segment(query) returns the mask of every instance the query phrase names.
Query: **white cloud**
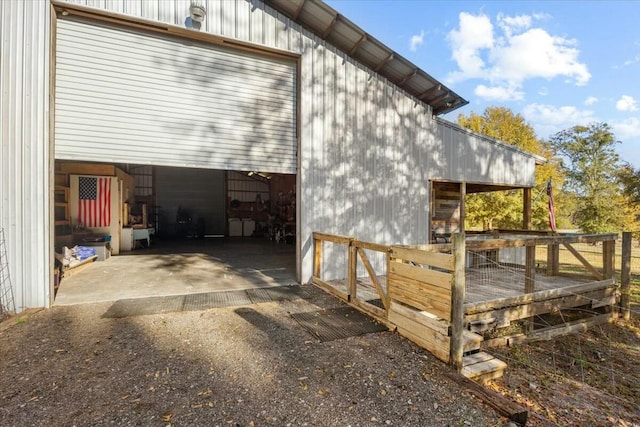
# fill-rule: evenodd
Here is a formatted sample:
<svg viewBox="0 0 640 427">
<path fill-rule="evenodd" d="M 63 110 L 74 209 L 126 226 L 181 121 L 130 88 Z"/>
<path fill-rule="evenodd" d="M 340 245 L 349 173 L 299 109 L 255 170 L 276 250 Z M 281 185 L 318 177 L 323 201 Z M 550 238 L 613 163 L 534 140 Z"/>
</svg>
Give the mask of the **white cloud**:
<svg viewBox="0 0 640 427">
<path fill-rule="evenodd" d="M 521 31 L 530 28 L 532 24 L 532 17 L 527 15 L 509 16 L 504 15 L 500 12 L 497 17 L 497 22 L 500 27 L 508 37 L 515 31 Z"/>
<path fill-rule="evenodd" d="M 617 139 L 622 140 L 623 142 L 627 139 L 636 138 L 640 137 L 640 118 L 636 117 L 634 117 L 621 120 L 614 120 L 610 123 L 613 129 Z"/>
<path fill-rule="evenodd" d="M 591 110 L 580 110 L 574 106 L 566 106 L 556 107 L 551 105 L 537 104 L 533 103 L 523 107 L 522 114 L 527 121 L 531 123 L 539 137 L 545 138 L 558 132 L 576 125 L 585 125 L 596 120 Z"/>
<path fill-rule="evenodd" d="M 599 101 L 597 97 L 591 96 L 590 95 L 584 102 L 585 105 L 590 106 L 595 104 Z"/>
<path fill-rule="evenodd" d="M 487 81 L 494 90 L 490 91 L 484 90 L 479 91 L 492 96 L 500 86 L 506 92 L 519 92 L 525 80 L 537 78 L 551 79 L 562 76 L 569 82 L 579 86 L 587 83 L 591 77 L 586 64 L 579 61 L 579 51 L 575 40 L 553 35 L 541 28 L 534 27 L 534 22 L 547 16 L 526 15 L 510 16 L 499 14 L 496 19 L 498 29 L 494 28 L 490 18 L 484 14 L 476 15 L 463 12 L 459 14 L 459 26 L 447 35 L 452 51 L 452 57 L 460 69 L 449 74 L 447 81 L 453 83 L 470 79 L 481 79 Z"/>
<path fill-rule="evenodd" d="M 468 78 L 475 78 L 484 77 L 486 73 L 485 69 L 485 64 L 480 55 L 481 49 L 491 49 L 494 43 L 493 36 L 493 26 L 489 18 L 485 15 L 480 15 L 476 16 L 463 12 L 459 16 L 460 25 L 458 30 L 453 30 L 448 34 L 448 38 L 451 44 L 453 50 L 452 55 L 461 70 L 453 74 L 450 79 L 457 80 L 464 80 Z"/>
<path fill-rule="evenodd" d="M 635 64 L 640 62 L 640 55 L 637 55 L 637 56 L 630 60 L 628 60 L 624 62 L 624 66 L 627 66 Z"/>
<path fill-rule="evenodd" d="M 410 41 L 410 45 L 409 49 L 414 52 L 416 51 L 418 47 L 422 46 L 424 42 L 424 30 L 422 30 L 419 34 L 411 36 Z"/>
<path fill-rule="evenodd" d="M 549 94 L 549 90 L 548 88 L 543 86 L 544 87 L 539 88 L 538 93 L 541 96 L 547 96 Z"/>
<path fill-rule="evenodd" d="M 521 91 L 517 90 L 517 87 L 499 86 L 490 87 L 483 85 L 478 85 L 474 91 L 475 95 L 489 101 L 505 101 L 522 100 L 525 94 Z"/>
<path fill-rule="evenodd" d="M 591 76 L 587 69 L 586 65 L 577 61 L 579 51 L 573 47 L 574 41 L 552 36 L 544 30 L 537 28 L 533 28 L 521 34 L 510 37 L 508 43 L 494 49 L 491 53 L 493 66 L 490 73 L 494 79 L 503 79 L 508 81 L 521 82 L 527 79 L 540 77 L 550 79 L 559 76 L 564 76 L 573 80 L 575 84 L 579 86 L 584 85 L 588 82 Z"/>
<path fill-rule="evenodd" d="M 631 96 L 625 95 L 623 95 L 616 103 L 616 109 L 620 111 L 637 111 L 638 109 L 636 100 Z"/>
</svg>

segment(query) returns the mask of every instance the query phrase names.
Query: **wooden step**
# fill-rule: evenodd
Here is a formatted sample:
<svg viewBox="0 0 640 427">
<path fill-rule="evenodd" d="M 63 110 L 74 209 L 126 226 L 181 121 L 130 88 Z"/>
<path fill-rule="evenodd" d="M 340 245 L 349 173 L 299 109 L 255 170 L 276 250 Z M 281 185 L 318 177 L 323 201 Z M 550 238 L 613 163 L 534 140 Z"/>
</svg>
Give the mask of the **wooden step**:
<svg viewBox="0 0 640 427">
<path fill-rule="evenodd" d="M 488 381 L 502 376 L 507 366 L 506 363 L 485 352 L 478 352 L 463 357 L 463 366 L 461 374 L 465 377 L 475 381 L 482 382 Z"/>
<path fill-rule="evenodd" d="M 473 352 L 471 351 L 479 350 L 481 343 L 484 339 L 481 335 L 471 332 L 467 330 L 464 330 L 463 335 L 464 344 L 463 349 L 464 353 Z"/>
</svg>

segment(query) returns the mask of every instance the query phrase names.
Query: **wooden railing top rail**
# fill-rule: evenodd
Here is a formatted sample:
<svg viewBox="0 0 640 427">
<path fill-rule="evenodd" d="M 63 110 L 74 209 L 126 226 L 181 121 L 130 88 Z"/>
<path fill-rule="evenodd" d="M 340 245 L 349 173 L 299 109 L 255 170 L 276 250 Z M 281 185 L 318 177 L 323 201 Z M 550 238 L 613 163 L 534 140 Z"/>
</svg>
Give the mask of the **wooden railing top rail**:
<svg viewBox="0 0 640 427">
<path fill-rule="evenodd" d="M 472 238 L 466 240 L 465 244 L 467 249 L 485 249 L 548 245 L 552 244 L 591 243 L 610 241 L 614 241 L 618 239 L 617 233 L 567 235 L 548 235 L 531 233 L 536 237 L 475 240 Z M 450 243 L 440 244 L 406 245 L 386 245 L 375 243 L 362 241 L 352 237 L 331 234 L 318 232 L 313 232 L 313 239 L 320 240 L 341 244 L 349 245 L 349 244 L 366 249 L 382 252 L 386 252 L 390 251 L 392 247 L 420 250 L 430 252 L 437 252 L 450 251 L 452 246 Z M 491 235 L 489 234 L 474 233 L 469 236 L 478 235 Z M 520 230 L 511 230 L 514 234 L 518 234 Z"/>
<path fill-rule="evenodd" d="M 394 247 L 409 249 L 413 249 L 425 251 L 430 252 L 444 252 L 451 251 L 452 247 L 452 243 L 439 243 L 437 244 L 432 244 L 410 245 L 391 245 Z"/>
<path fill-rule="evenodd" d="M 313 239 L 316 240 L 328 241 L 329 242 L 353 246 L 364 249 L 381 252 L 389 252 L 391 246 L 370 242 L 362 241 L 352 237 L 331 234 L 318 232 L 313 232 Z"/>
<path fill-rule="evenodd" d="M 352 243 L 353 246 L 364 249 L 381 252 L 389 252 L 391 247 L 388 245 L 378 244 L 376 243 L 366 242 L 355 239 Z"/>
<path fill-rule="evenodd" d="M 577 235 L 555 236 L 542 236 L 527 238 L 495 239 L 480 240 L 466 239 L 466 245 L 467 249 L 485 249 L 502 248 L 532 246 L 558 244 L 585 243 L 592 243 L 608 241 L 615 241 L 618 237 L 617 233 L 608 233 L 606 234 L 591 234 Z"/>
<path fill-rule="evenodd" d="M 313 240 L 320 240 L 327 241 L 335 243 L 344 244 L 348 244 L 356 238 L 351 237 L 336 235 L 325 233 L 317 232 L 313 232 Z"/>
<path fill-rule="evenodd" d="M 559 233 L 548 230 L 537 230 L 515 229 L 495 229 L 491 230 L 482 231 L 476 230 L 466 230 L 465 233 L 467 236 L 474 235 L 498 235 L 502 234 L 531 235 L 549 236 L 552 235 L 565 235 L 570 233 Z"/>
</svg>

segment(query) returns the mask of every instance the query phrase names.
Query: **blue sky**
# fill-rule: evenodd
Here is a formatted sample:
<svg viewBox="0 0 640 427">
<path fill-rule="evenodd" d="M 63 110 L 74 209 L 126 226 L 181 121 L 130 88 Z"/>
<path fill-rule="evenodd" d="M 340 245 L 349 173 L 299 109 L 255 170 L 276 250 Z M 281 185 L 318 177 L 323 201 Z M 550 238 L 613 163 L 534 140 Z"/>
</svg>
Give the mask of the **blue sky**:
<svg viewBox="0 0 640 427">
<path fill-rule="evenodd" d="M 367 32 L 411 61 L 469 101 L 468 105 L 444 116 L 447 120 L 456 121 L 459 114 L 482 113 L 487 106 L 504 106 L 521 115 L 534 127 L 539 138 L 545 139 L 557 132 L 575 125 L 593 122 L 605 122 L 611 125 L 619 143 L 616 148 L 622 159 L 640 169 L 640 1 L 488 1 L 324 0 L 332 7 Z"/>
</svg>

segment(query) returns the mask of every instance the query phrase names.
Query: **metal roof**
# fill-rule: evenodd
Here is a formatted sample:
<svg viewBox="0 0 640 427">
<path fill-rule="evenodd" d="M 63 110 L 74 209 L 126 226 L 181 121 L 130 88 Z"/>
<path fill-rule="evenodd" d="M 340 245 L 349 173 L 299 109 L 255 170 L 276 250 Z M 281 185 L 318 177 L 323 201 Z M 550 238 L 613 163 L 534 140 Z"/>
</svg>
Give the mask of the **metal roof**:
<svg viewBox="0 0 640 427">
<path fill-rule="evenodd" d="M 379 41 L 332 8 L 320 0 L 265 0 L 266 3 L 290 18 L 294 21 L 345 53 L 350 57 L 371 69 L 426 104 L 430 105 L 435 115 L 445 114 L 467 104 L 467 101 L 414 64 Z"/>
</svg>

